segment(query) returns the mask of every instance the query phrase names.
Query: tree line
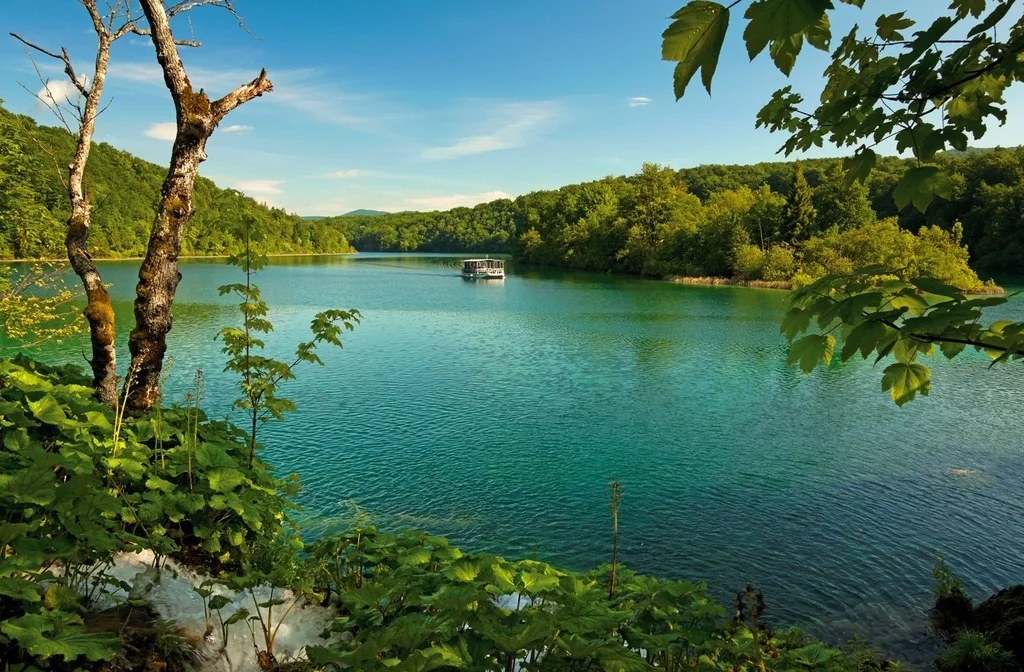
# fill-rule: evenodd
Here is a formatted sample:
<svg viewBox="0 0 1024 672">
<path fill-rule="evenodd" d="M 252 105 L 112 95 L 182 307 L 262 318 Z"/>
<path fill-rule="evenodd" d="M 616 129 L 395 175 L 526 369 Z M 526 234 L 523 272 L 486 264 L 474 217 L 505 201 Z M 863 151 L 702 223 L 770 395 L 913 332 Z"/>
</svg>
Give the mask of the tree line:
<svg viewBox="0 0 1024 672">
<path fill-rule="evenodd" d="M 69 165 L 75 150 L 75 137 L 62 128 L 38 125 L 31 118 L 11 113 L 0 105 L 0 259 L 23 258 L 55 258 L 64 256 L 65 223 L 71 213 L 60 167 Z M 270 253 L 330 253 L 351 251 L 351 247 L 338 228 L 325 221 L 308 221 L 278 208 L 270 208 L 235 190 L 218 188 L 211 180 L 199 177 L 195 185 L 195 213 L 183 235 L 181 253 L 185 255 L 225 255 L 239 252 L 242 238 L 237 235 L 247 217 L 260 222 L 261 248 Z M 145 255 L 166 169 L 102 142 L 93 146 L 85 178 L 91 209 L 90 254 L 95 257 L 136 257 Z"/>
<path fill-rule="evenodd" d="M 939 156 L 938 160 L 949 172 L 953 186 L 951 199 L 935 199 L 924 214 L 910 208 L 899 212 L 892 193 L 912 163 L 895 157 L 880 157 L 867 183 L 847 184 L 840 158 L 741 165 L 707 165 L 678 171 L 649 164 L 634 176 L 613 177 L 442 212 L 339 217 L 324 220 L 339 228 L 360 251 L 484 252 L 513 254 L 518 261 L 550 266 L 656 275 L 723 276 L 754 280 L 797 281 L 879 262 L 909 274 L 930 274 L 971 290 L 981 284 L 971 268 L 991 275 L 1024 273 L 1024 221 L 1020 204 L 1024 194 L 1024 149 L 997 149 Z"/>
</svg>

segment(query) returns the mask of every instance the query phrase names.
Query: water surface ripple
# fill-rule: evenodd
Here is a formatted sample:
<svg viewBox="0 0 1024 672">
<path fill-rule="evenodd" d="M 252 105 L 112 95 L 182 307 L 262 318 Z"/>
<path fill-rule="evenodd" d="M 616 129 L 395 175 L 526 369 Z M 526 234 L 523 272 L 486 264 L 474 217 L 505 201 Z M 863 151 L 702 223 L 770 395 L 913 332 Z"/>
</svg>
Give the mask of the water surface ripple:
<svg viewBox="0 0 1024 672">
<path fill-rule="evenodd" d="M 363 256 L 278 260 L 258 277 L 276 327 L 270 348 L 284 354 L 302 337 L 313 312 L 328 307 L 358 307 L 366 317 L 340 351 L 323 353 L 327 368 L 303 371 L 288 391 L 300 410 L 284 424 L 266 430 L 267 460 L 302 477 L 304 516 L 317 530 L 343 526 L 355 501 L 388 526 L 422 528 L 447 535 L 467 548 L 536 557 L 583 570 L 609 558 L 608 482 L 616 478 L 624 486 L 622 559 L 637 570 L 675 578 L 705 579 L 722 600 L 750 582 L 765 591 L 773 624 L 802 626 L 837 642 L 861 635 L 873 645 L 921 665 L 936 650 L 925 632 L 931 567 L 940 548 L 977 598 L 1024 578 L 1024 417 L 1018 404 L 1024 379 L 1020 366 L 987 370 L 984 357 L 971 353 L 954 362 L 934 361 L 935 389 L 931 396 L 898 410 L 880 390 L 881 369 L 860 361 L 807 376 L 785 365 L 785 345 L 777 329 L 785 295 L 774 291 L 683 286 L 602 275 L 514 271 L 503 283 L 464 282 L 452 257 Z M 235 317 L 229 301 L 216 297 L 216 285 L 237 280 L 237 271 L 212 262 L 185 262 L 169 347 L 175 358 L 168 396 L 180 400 L 196 367 L 207 371 L 207 406 L 216 415 L 229 415 L 232 393 L 213 334 Z M 102 264 L 105 279 L 113 283 L 121 330 L 129 325 L 135 264 Z M 1024 320 L 1023 303 L 1017 299 L 1000 314 Z"/>
</svg>

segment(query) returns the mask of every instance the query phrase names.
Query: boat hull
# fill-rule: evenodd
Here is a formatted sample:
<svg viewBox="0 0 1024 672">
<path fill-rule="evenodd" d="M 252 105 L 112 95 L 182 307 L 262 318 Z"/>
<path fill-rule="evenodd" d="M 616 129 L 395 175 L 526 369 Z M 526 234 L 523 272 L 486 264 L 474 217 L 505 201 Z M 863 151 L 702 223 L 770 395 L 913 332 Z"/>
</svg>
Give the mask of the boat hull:
<svg viewBox="0 0 1024 672">
<path fill-rule="evenodd" d="M 470 280 L 504 280 L 504 273 L 471 272 L 462 272 L 462 278 Z"/>
</svg>

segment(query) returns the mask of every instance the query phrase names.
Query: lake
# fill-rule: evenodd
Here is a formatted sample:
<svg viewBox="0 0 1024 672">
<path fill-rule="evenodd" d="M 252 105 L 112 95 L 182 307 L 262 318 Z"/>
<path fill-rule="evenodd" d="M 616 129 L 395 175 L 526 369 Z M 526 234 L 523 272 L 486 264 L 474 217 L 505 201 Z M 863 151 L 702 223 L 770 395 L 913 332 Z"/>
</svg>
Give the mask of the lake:
<svg viewBox="0 0 1024 672">
<path fill-rule="evenodd" d="M 265 429 L 266 460 L 303 478 L 302 517 L 313 531 L 343 527 L 360 506 L 385 527 L 415 527 L 446 535 L 466 548 L 517 557 L 534 556 L 578 570 L 610 559 L 609 481 L 619 480 L 625 492 L 620 517 L 623 561 L 638 571 L 676 578 L 707 579 L 713 593 L 726 602 L 749 582 L 765 592 L 772 625 L 797 625 L 837 642 L 862 635 L 875 647 L 920 665 L 937 650 L 925 632 L 935 551 L 940 549 L 977 599 L 1024 578 L 1024 416 L 1019 407 L 1024 374 L 1019 365 L 987 370 L 987 357 L 971 352 L 952 362 L 934 361 L 934 392 L 899 410 L 880 389 L 881 369 L 861 360 L 805 376 L 786 364 L 786 345 L 778 330 L 786 293 L 730 287 L 699 287 L 596 274 L 512 269 L 505 282 L 466 282 L 458 277 L 457 256 L 362 255 L 276 259 L 256 279 L 272 309 L 271 351 L 285 355 L 306 333 L 312 313 L 328 307 L 359 308 L 365 318 L 340 351 L 322 351 L 326 368 L 306 368 L 284 391 L 300 409 L 286 423 Z M 217 296 L 217 285 L 240 281 L 240 271 L 206 259 L 184 262 L 169 347 L 174 360 L 166 391 L 169 401 L 181 401 L 197 368 L 206 372 L 205 408 L 214 416 L 231 415 L 232 383 L 213 335 L 238 318 L 231 301 Z M 137 261 L 100 264 L 115 299 L 121 333 L 129 331 Z M 991 315 L 1024 319 L 1024 301 L 1016 299 Z M 78 343 L 50 356 L 81 360 Z"/>
</svg>

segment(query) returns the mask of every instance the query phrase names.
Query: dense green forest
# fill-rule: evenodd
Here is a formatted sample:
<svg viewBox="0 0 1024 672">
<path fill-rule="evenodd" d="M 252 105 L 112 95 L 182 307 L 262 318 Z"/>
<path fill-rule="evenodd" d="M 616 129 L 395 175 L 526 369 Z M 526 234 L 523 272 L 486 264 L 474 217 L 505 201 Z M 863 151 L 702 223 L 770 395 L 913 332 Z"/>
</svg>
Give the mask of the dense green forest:
<svg viewBox="0 0 1024 672">
<path fill-rule="evenodd" d="M 74 136 L 61 128 L 36 125 L 30 118 L 12 114 L 0 105 L 0 258 L 62 257 L 64 253 L 63 240 L 69 205 L 58 166 L 67 166 L 74 150 Z M 92 206 L 92 227 L 89 246 L 95 257 L 127 257 L 144 255 L 166 169 L 103 143 L 94 147 L 87 170 L 87 188 Z M 237 251 L 240 239 L 232 234 L 246 214 L 253 214 L 261 223 L 262 244 L 269 253 L 346 252 L 352 250 L 338 228 L 325 221 L 308 221 L 277 208 L 268 208 L 235 190 L 218 188 L 212 181 L 199 177 L 195 187 L 196 212 L 186 230 L 181 252 L 186 255 L 217 255 Z"/>
<path fill-rule="evenodd" d="M 866 263 L 883 263 L 912 272 L 928 272 L 968 287 L 972 283 L 964 261 L 985 274 L 1020 274 L 1024 255 L 1024 222 L 1020 203 L 1024 196 L 1024 149 L 996 150 L 938 158 L 952 169 L 953 199 L 935 201 L 924 215 L 912 209 L 897 212 L 892 191 L 910 163 L 898 158 L 880 158 L 867 184 L 845 185 L 839 159 L 735 165 L 709 165 L 675 171 L 650 164 L 631 177 L 614 177 L 451 211 L 330 219 L 360 251 L 510 252 L 521 262 L 595 270 L 779 280 L 845 271 Z"/>
</svg>

